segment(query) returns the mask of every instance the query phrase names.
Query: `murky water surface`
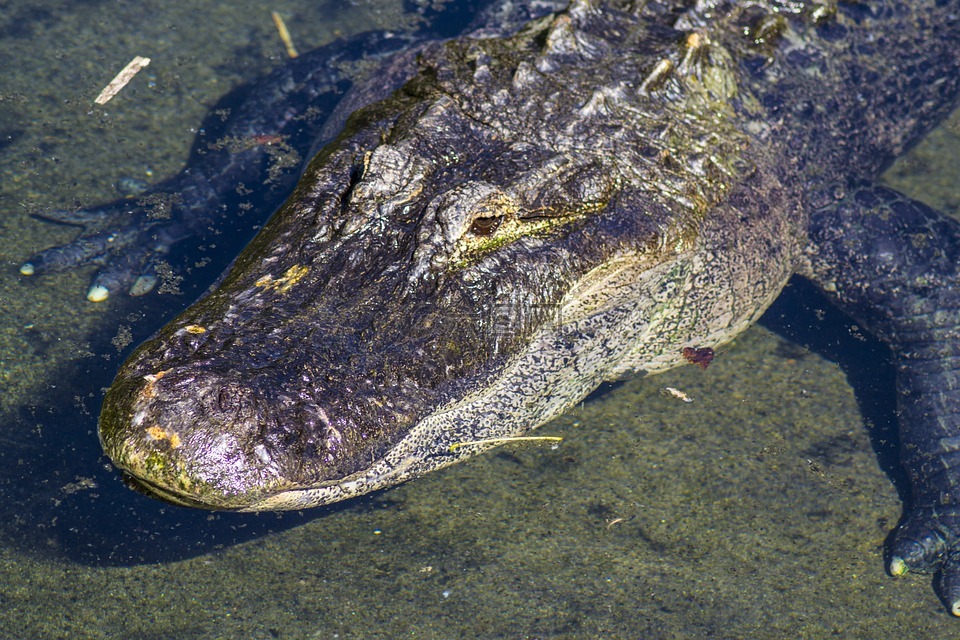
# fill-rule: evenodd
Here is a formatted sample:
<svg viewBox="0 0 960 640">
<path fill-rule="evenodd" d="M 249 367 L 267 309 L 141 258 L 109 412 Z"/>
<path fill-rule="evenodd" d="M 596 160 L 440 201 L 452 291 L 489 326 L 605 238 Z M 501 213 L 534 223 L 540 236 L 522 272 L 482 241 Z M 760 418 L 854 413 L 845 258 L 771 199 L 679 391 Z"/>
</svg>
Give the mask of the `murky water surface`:
<svg viewBox="0 0 960 640">
<path fill-rule="evenodd" d="M 399 28 L 406 20 L 401 0 L 341 2 L 80 2 L 0 2 L 0 313 L 0 638 L 622 638 L 943 637 L 960 632 L 960 622 L 945 615 L 925 576 L 893 581 L 882 570 L 882 543 L 901 513 L 895 457 L 892 374 L 880 349 L 803 287 L 794 285 L 760 325 L 723 350 L 705 373 L 694 367 L 616 386 L 541 431 L 565 437 L 559 448 L 512 446 L 387 492 L 332 508 L 281 515 L 213 514 L 165 506 L 125 489 L 100 452 L 95 425 L 103 390 L 131 346 L 187 302 L 196 291 L 95 305 L 83 300 L 91 271 L 27 280 L 16 269 L 29 252 L 69 239 L 76 230 L 35 221 L 30 212 L 110 200 L 129 179 L 156 182 L 180 169 L 201 119 L 223 93 L 281 62 L 284 55 L 268 11 L 281 12 L 301 50 L 370 28 Z M 960 118 L 955 117 L 888 175 L 898 187 L 956 214 L 960 204 Z M 154 62 L 104 108 L 92 105 L 94 96 L 133 55 L 150 56 Z M 666 386 L 684 391 L 693 403 L 661 393 Z"/>
</svg>

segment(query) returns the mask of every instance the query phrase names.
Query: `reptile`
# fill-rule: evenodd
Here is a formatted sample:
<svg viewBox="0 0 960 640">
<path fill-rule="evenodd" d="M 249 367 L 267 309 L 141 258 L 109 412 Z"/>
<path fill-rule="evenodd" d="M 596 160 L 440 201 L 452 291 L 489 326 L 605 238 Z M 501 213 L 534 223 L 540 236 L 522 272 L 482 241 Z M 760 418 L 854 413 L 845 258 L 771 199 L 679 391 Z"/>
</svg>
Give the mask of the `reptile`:
<svg viewBox="0 0 960 640">
<path fill-rule="evenodd" d="M 202 232 L 224 209 L 217 206 L 238 183 L 255 184 L 272 165 L 261 140 L 282 140 L 311 157 L 292 193 L 212 289 L 131 354 L 106 394 L 98 427 L 104 450 L 133 486 L 170 502 L 202 508 L 248 511 L 298 509 L 326 504 L 386 488 L 467 458 L 546 423 L 610 379 L 663 371 L 733 339 L 760 316 L 794 274 L 809 279 L 862 326 L 890 346 L 897 371 L 901 456 L 913 493 L 885 554 L 888 573 L 937 572 L 940 593 L 954 615 L 960 610 L 960 226 L 939 212 L 873 181 L 888 164 L 954 108 L 960 88 L 960 3 L 950 0 L 829 2 L 790 0 L 577 0 L 562 2 L 495 2 L 455 38 L 365 36 L 295 61 L 257 85 L 223 136 L 256 144 L 200 146 L 187 171 L 154 190 L 169 196 L 163 215 L 128 201 L 49 216 L 88 227 L 75 242 L 39 253 L 20 268 L 27 275 L 95 263 L 102 266 L 88 296 L 96 301 L 124 288 L 139 294 L 156 283 L 155 265 L 177 239 Z M 368 67 L 350 78 L 337 63 L 350 51 L 370 53 Z"/>
</svg>

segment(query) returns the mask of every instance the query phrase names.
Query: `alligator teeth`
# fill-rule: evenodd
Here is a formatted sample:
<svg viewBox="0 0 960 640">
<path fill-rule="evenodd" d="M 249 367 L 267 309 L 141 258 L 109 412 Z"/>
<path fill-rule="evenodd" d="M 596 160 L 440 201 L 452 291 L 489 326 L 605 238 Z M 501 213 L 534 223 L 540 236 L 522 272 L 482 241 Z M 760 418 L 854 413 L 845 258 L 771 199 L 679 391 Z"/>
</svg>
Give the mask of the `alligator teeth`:
<svg viewBox="0 0 960 640">
<path fill-rule="evenodd" d="M 648 93 L 659 89 L 664 83 L 673 69 L 673 62 L 668 59 L 662 59 L 656 64 L 654 68 L 643 81 L 639 89 L 640 93 Z"/>
<path fill-rule="evenodd" d="M 692 73 L 697 74 L 704 59 L 709 42 L 706 37 L 697 32 L 691 32 L 687 37 L 684 44 L 686 49 L 683 60 L 680 64 L 678 69 L 681 74 L 685 76 Z"/>
</svg>

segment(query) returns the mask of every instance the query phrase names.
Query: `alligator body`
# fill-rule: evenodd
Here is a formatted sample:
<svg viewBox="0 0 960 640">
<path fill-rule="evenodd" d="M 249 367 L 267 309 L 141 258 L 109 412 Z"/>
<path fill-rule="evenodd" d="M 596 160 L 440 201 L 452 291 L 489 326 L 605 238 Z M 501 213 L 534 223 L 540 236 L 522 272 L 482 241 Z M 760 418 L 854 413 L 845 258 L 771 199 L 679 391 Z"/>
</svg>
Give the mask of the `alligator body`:
<svg viewBox="0 0 960 640">
<path fill-rule="evenodd" d="M 683 363 L 683 351 L 726 343 L 759 317 L 793 274 L 805 275 L 893 349 L 898 369 L 903 460 L 913 484 L 912 502 L 888 552 L 890 573 L 941 570 L 943 595 L 956 613 L 960 594 L 960 230 L 956 222 L 871 181 L 887 163 L 954 107 L 960 86 L 960 3 L 942 0 L 817 3 L 782 0 L 673 2 L 576 0 L 566 9 L 545 3 L 499 3 L 462 38 L 428 42 L 381 59 L 375 91 L 356 86 L 339 114 L 367 101 L 309 164 L 292 195 L 211 291 L 138 349 L 120 371 L 105 400 L 99 433 L 108 456 L 142 488 L 175 503 L 210 508 L 244 510 L 296 509 L 325 504 L 397 484 L 495 446 L 498 439 L 527 433 L 579 401 L 602 382 L 633 373 L 654 373 Z M 34 266 L 77 261 L 67 246 L 34 259 Z M 116 269 L 103 287 L 143 271 L 143 255 L 134 269 Z M 337 110 L 321 139 L 342 127 Z"/>
</svg>

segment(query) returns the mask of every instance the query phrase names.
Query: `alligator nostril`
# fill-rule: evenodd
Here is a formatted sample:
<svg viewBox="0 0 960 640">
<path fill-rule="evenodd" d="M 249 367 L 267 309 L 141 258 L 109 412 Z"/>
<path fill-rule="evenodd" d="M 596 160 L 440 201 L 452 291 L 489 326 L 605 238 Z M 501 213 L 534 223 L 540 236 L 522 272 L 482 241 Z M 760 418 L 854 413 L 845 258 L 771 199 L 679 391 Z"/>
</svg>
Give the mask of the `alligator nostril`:
<svg viewBox="0 0 960 640">
<path fill-rule="evenodd" d="M 226 411 L 231 410 L 233 403 L 233 399 L 225 388 L 221 388 L 218 394 L 217 400 L 218 406 L 221 410 Z"/>
<path fill-rule="evenodd" d="M 235 383 L 226 383 L 218 390 L 216 398 L 217 407 L 221 412 L 228 413 L 235 413 L 239 411 L 242 405 L 243 399 L 243 390 L 241 386 Z"/>
</svg>

